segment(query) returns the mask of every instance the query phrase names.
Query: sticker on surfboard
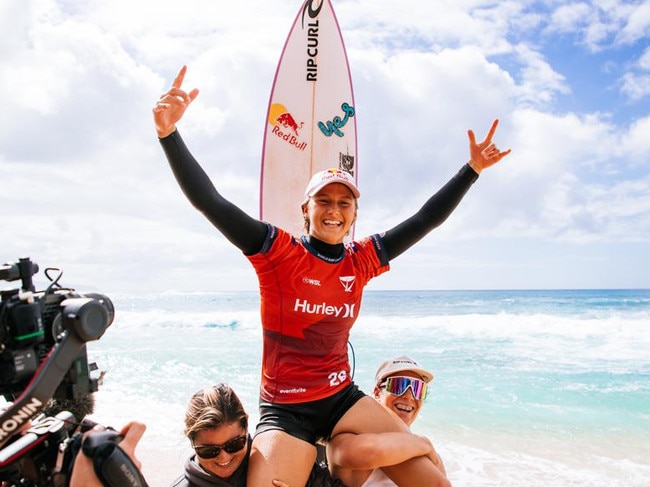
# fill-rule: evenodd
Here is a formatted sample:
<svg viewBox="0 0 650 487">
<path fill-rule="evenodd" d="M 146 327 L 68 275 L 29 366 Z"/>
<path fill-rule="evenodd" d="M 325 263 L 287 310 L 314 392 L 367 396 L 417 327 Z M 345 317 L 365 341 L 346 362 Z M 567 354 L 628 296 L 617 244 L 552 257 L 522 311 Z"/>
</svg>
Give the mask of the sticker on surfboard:
<svg viewBox="0 0 650 487">
<path fill-rule="evenodd" d="M 357 137 L 355 109 L 350 71 L 342 35 L 330 0 L 306 0 L 300 8 L 285 43 L 277 68 L 271 92 L 265 126 L 260 185 L 260 218 L 295 235 L 302 234 L 304 225 L 300 207 L 303 201 L 305 187 L 314 173 L 331 167 L 347 171 L 357 180 Z"/>
</svg>

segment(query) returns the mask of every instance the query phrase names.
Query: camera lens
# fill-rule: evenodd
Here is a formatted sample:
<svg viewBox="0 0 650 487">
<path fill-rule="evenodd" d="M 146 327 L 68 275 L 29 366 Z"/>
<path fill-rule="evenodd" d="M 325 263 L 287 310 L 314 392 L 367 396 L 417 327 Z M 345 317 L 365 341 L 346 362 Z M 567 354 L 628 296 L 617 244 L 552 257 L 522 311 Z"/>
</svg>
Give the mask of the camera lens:
<svg viewBox="0 0 650 487">
<path fill-rule="evenodd" d="M 73 331 L 84 341 L 92 341 L 100 338 L 108 327 L 112 322 L 114 317 L 114 310 L 112 302 L 105 296 L 95 293 L 87 297 L 69 298 L 61 303 L 63 324 L 65 329 Z"/>
</svg>

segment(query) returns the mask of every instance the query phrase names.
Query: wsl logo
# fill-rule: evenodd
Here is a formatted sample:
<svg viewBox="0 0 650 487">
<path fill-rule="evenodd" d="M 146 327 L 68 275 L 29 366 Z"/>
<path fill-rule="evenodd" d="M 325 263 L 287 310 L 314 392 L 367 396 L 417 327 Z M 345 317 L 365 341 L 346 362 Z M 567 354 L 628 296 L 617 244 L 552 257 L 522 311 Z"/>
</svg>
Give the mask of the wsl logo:
<svg viewBox="0 0 650 487">
<path fill-rule="evenodd" d="M 340 306 L 335 306 L 329 305 L 324 302 L 318 304 L 314 303 L 310 303 L 306 300 L 297 298 L 294 305 L 294 311 L 312 315 L 332 316 L 343 319 L 348 318 L 355 318 L 355 304 L 349 304 L 345 303 Z"/>
</svg>

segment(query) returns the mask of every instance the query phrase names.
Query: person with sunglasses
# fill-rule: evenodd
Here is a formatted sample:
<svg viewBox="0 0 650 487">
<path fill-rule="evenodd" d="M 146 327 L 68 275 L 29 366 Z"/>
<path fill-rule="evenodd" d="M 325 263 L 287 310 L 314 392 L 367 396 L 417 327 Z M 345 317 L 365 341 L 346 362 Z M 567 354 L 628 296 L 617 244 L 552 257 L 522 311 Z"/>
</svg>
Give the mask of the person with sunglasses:
<svg viewBox="0 0 650 487">
<path fill-rule="evenodd" d="M 331 473 L 349 487 L 388 487 L 397 485 L 388 478 L 381 467 L 397 464 L 415 457 L 427 457 L 446 478 L 446 471 L 443 463 L 431 442 L 428 438 L 410 433 L 386 433 L 379 435 L 360 434 L 339 434 L 327 444 L 327 456 Z M 417 418 L 433 377 L 432 373 L 422 368 L 415 360 L 403 355 L 383 362 L 378 368 L 375 378 L 374 396 L 377 401 L 403 421 L 409 428 Z"/>
<path fill-rule="evenodd" d="M 185 433 L 195 453 L 185 463 L 184 472 L 169 487 L 245 487 L 252 440 L 248 430 L 248 415 L 235 391 L 224 383 L 198 390 L 189 400 L 185 418 Z M 318 464 L 314 464 L 306 487 L 345 487 L 342 483 L 331 476 L 327 468 Z M 275 487 L 290 487 L 286 483 L 276 479 L 272 482 Z"/>
<path fill-rule="evenodd" d="M 259 281 L 263 343 L 260 395 L 260 418 L 251 449 L 247 483 L 253 487 L 268 487 L 274 478 L 281 478 L 291 485 L 304 485 L 317 455 L 317 443 L 345 432 L 361 434 L 405 431 L 405 426 L 359 389 L 352 380 L 347 343 L 350 331 L 358 316 L 364 288 L 369 281 L 389 270 L 391 262 L 447 219 L 484 169 L 496 164 L 511 152 L 499 150 L 492 140 L 499 121 L 494 120 L 485 139 L 477 143 L 473 130 L 468 131 L 470 160 L 413 215 L 387 231 L 346 243 L 345 239 L 356 220 L 360 193 L 352 176 L 337 167 L 314 174 L 299 205 L 307 234 L 300 237 L 248 215 L 218 192 L 211 180 L 186 146 L 176 126 L 198 94 L 198 88 L 187 92 L 181 87 L 187 70 L 184 65 L 170 87 L 154 105 L 153 114 L 157 135 L 173 174 L 187 198 L 252 264 Z M 450 484 L 430 462 L 418 457 L 383 470 L 400 486 L 446 487 Z"/>
<path fill-rule="evenodd" d="M 248 415 L 234 390 L 225 384 L 220 384 L 197 391 L 191 396 L 186 411 L 184 431 L 195 453 L 185 462 L 185 472 L 170 485 L 174 487 L 192 487 L 215 486 L 233 487 L 245 485 L 251 440 L 248 430 Z"/>
</svg>

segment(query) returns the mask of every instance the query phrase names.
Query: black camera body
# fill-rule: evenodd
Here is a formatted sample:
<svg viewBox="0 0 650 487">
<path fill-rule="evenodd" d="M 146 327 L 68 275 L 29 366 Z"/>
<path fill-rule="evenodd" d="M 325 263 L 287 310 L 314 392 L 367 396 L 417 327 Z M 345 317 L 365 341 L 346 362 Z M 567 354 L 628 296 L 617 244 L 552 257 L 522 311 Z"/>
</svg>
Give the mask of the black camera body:
<svg viewBox="0 0 650 487">
<path fill-rule="evenodd" d="M 0 481 L 9 487 L 67 487 L 74 458 L 82 446 L 81 435 L 95 424 L 84 420 L 84 416 L 92 411 L 93 403 L 92 393 L 98 390 L 100 379 L 91 375 L 97 368 L 94 363 L 89 364 L 85 343 L 100 338 L 113 321 L 114 307 L 109 298 L 99 293 L 80 294 L 73 289 L 61 287 L 58 283 L 61 273 L 59 269 L 45 269 L 51 283 L 46 290 L 35 292 L 32 278 L 38 271 L 38 266 L 28 258 L 20 258 L 18 263 L 0 266 L 0 280 L 9 281 L 22 280 L 21 288 L 1 292 L 0 311 L 0 394 L 12 405 L 0 413 Z M 122 463 L 115 469 L 138 470 L 120 448 L 115 448 L 120 439 L 116 435 L 93 437 L 93 433 L 85 441 L 108 443 L 111 451 L 116 450 L 121 455 L 115 455 Z M 98 469 L 103 459 L 94 458 L 95 468 L 104 484 L 114 487 Z M 106 450 L 96 446 L 86 453 Z M 47 272 L 58 271 L 58 276 L 53 279 Z M 104 469 L 112 470 L 109 463 Z"/>
<path fill-rule="evenodd" d="M 63 322 L 70 308 L 74 308 L 87 299 L 95 300 L 106 308 L 107 314 L 105 319 L 100 311 L 96 319 L 112 321 L 113 311 L 111 302 L 104 296 L 96 294 L 80 294 L 68 289 L 59 289 L 48 292 L 33 293 L 30 299 L 24 299 L 25 294 L 14 290 L 2 293 L 2 301 L 0 305 L 0 393 L 6 398 L 12 400 L 23 391 L 25 387 L 50 352 L 61 340 L 66 331 Z M 98 390 L 97 380 L 90 377 L 91 367 L 84 347 L 54 393 L 53 399 L 78 399 Z"/>
</svg>

